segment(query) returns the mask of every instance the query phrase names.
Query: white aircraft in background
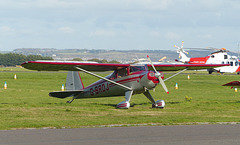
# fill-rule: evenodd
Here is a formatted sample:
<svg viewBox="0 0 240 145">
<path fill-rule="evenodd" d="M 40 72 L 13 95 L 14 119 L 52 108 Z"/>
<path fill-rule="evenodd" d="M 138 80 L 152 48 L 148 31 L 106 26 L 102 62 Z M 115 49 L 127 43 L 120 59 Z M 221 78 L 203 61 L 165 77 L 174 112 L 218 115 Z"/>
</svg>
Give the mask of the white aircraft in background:
<svg viewBox="0 0 240 145">
<path fill-rule="evenodd" d="M 179 47 L 175 45 L 173 46 L 177 48 L 177 53 L 179 53 L 179 56 L 180 60 L 176 60 L 176 61 L 189 64 L 229 64 L 231 65 L 217 68 L 208 69 L 207 71 L 209 72 L 210 75 L 212 72 L 227 73 L 233 73 L 237 72 L 237 74 L 240 74 L 240 60 L 235 56 L 231 56 L 226 53 L 230 51 L 228 51 L 224 48 L 218 49 L 215 48 L 216 52 L 214 52 L 209 55 L 205 57 L 196 57 L 190 58 L 185 55 L 189 53 L 183 49 L 183 45 L 184 42 L 182 40 L 182 46 L 180 47 Z"/>
</svg>

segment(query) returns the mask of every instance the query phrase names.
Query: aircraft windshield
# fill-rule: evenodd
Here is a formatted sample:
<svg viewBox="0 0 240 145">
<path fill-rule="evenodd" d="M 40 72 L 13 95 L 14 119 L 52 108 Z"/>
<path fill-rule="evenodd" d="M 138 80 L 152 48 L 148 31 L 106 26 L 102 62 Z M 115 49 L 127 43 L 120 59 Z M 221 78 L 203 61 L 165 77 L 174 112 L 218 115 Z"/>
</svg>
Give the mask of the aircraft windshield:
<svg viewBox="0 0 240 145">
<path fill-rule="evenodd" d="M 143 71 L 147 71 L 147 66 L 146 65 L 142 66 L 144 65 L 138 65 L 136 66 L 131 66 L 130 68 L 130 72 L 134 72 Z"/>
</svg>

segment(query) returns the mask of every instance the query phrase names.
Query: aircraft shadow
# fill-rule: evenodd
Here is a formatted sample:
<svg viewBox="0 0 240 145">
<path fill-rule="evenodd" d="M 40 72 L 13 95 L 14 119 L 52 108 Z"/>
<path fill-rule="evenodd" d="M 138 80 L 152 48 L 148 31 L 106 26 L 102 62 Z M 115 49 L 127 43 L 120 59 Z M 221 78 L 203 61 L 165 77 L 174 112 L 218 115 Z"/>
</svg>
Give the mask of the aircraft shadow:
<svg viewBox="0 0 240 145">
<path fill-rule="evenodd" d="M 90 104 L 96 105 L 109 106 L 114 107 L 112 108 L 117 108 L 117 104 L 110 104 L 96 103 L 92 103 Z M 132 103 L 131 102 L 130 107 L 133 107 L 137 105 L 147 105 L 152 103 Z"/>
<path fill-rule="evenodd" d="M 166 104 L 179 104 L 181 102 L 166 102 Z"/>
</svg>

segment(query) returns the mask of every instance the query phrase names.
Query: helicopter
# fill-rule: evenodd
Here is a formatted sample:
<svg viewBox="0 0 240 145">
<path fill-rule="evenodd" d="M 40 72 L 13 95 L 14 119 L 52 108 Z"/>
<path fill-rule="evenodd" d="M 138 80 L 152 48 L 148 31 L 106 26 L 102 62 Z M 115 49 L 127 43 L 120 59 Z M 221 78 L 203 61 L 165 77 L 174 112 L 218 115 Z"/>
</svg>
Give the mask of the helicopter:
<svg viewBox="0 0 240 145">
<path fill-rule="evenodd" d="M 177 48 L 176 52 L 180 54 L 179 55 L 180 60 L 175 60 L 186 64 L 229 64 L 229 66 L 226 66 L 217 68 L 213 68 L 207 69 L 208 73 L 211 74 L 213 73 L 211 72 L 217 72 L 222 74 L 225 73 L 234 73 L 236 72 L 239 76 L 240 72 L 240 60 L 235 56 L 231 56 L 227 53 L 230 52 L 225 48 L 223 48 L 219 49 L 210 47 L 206 49 L 208 50 L 211 49 L 217 50 L 216 51 L 207 56 L 203 57 L 194 57 L 190 58 L 185 54 L 190 54 L 186 51 L 185 51 L 183 47 L 184 41 L 182 41 L 182 43 L 181 47 L 175 45 L 173 46 Z M 189 49 L 193 49 L 191 48 L 186 48 Z"/>
</svg>

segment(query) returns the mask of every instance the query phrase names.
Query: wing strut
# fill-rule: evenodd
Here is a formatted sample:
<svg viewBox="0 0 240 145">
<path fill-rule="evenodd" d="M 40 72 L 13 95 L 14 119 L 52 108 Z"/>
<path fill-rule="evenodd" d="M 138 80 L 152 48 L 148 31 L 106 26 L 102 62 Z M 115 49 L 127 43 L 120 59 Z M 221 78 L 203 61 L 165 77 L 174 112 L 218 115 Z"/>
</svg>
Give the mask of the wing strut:
<svg viewBox="0 0 240 145">
<path fill-rule="evenodd" d="M 176 76 L 177 75 L 178 75 L 183 72 L 187 70 L 189 68 L 184 68 L 186 69 L 182 70 L 175 74 L 163 80 L 164 81 L 166 81 Z"/>
<path fill-rule="evenodd" d="M 92 75 L 96 77 L 104 80 L 117 85 L 125 89 L 133 91 L 132 90 L 132 88 L 126 86 L 121 84 L 108 79 L 98 75 L 94 73 L 88 71 L 84 69 L 77 67 L 75 67 L 75 68 L 88 74 Z"/>
</svg>

